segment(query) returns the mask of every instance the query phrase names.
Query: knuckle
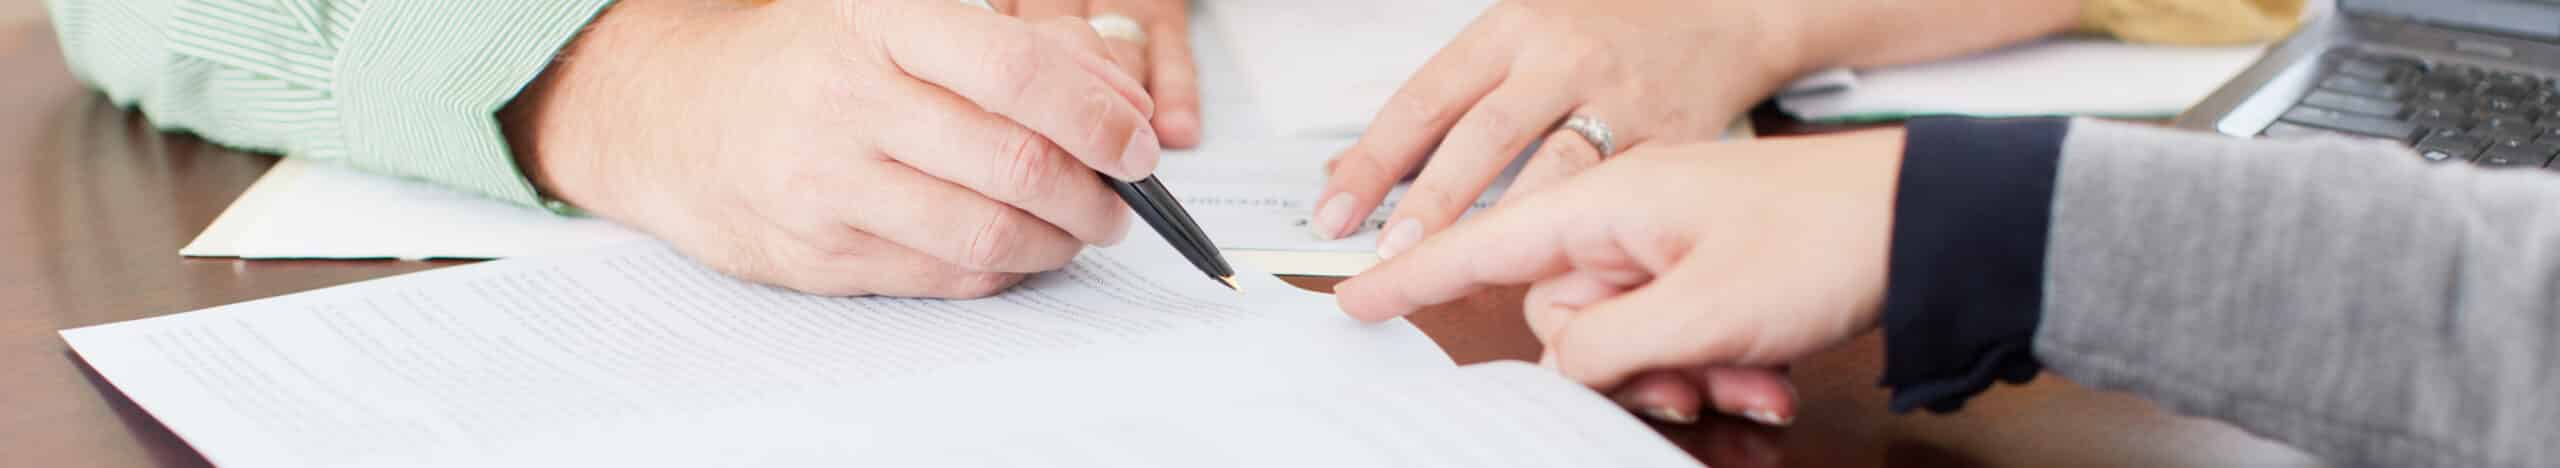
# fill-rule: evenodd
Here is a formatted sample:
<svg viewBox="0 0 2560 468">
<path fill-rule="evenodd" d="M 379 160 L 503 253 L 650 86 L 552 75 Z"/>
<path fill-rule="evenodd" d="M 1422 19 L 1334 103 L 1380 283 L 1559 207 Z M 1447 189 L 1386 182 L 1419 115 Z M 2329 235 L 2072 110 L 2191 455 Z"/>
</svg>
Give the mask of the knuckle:
<svg viewBox="0 0 2560 468">
<path fill-rule="evenodd" d="M 859 258 L 868 252 L 868 245 L 861 237 L 850 232 L 848 227 L 843 230 L 830 230 L 807 241 L 808 247 L 825 257 L 832 258 Z"/>
<path fill-rule="evenodd" d="M 1515 140 L 1517 134 L 1521 133 L 1521 118 L 1518 111 L 1508 106 L 1497 104 L 1492 104 L 1478 107 L 1470 111 L 1467 124 L 1461 127 L 1464 134 L 1454 136 L 1465 141 L 1490 142 L 1507 142 Z"/>
<path fill-rule="evenodd" d="M 1027 132 L 1018 132 L 1004 143 L 1000 150 L 997 180 L 988 195 L 1005 202 L 1021 202 L 1045 195 L 1057 185 L 1055 178 L 1059 176 L 1053 168 L 1049 143 L 1038 135 Z"/>
<path fill-rule="evenodd" d="M 982 272 L 996 271 L 1019 250 L 1024 228 L 1020 222 L 1000 213 L 989 217 L 976 228 L 965 243 L 959 266 L 968 270 Z"/>
<path fill-rule="evenodd" d="M 992 101 L 1003 104 L 1019 102 L 1027 97 L 1039 83 L 1040 53 L 1034 45 L 1038 43 L 1027 33 L 1005 37 L 1001 40 L 992 41 L 982 53 L 986 55 L 981 61 L 987 68 L 985 76 L 993 80 L 991 92 Z"/>
<path fill-rule="evenodd" d="M 1559 164 L 1558 168 L 1569 174 L 1598 163 L 1597 149 L 1577 133 L 1565 131 L 1550 136 L 1545 144 L 1541 145 L 1541 156 Z"/>
<path fill-rule="evenodd" d="M 1402 116 L 1424 128 L 1444 128 L 1454 117 L 1451 106 L 1443 104 L 1436 97 L 1424 95 L 1422 91 L 1408 89 L 1398 91 L 1391 95 L 1382 112 L 1388 115 Z"/>
<path fill-rule="evenodd" d="M 990 296 L 1002 292 L 1023 280 L 1025 276 L 1017 274 L 986 272 L 971 272 L 956 275 L 945 282 L 944 294 L 956 298 L 978 298 Z"/>
<path fill-rule="evenodd" d="M 1459 211 L 1472 202 L 1472 197 L 1462 199 L 1455 193 L 1434 185 L 1415 184 L 1407 190 L 1398 205 L 1398 211 L 1407 216 L 1438 220 L 1437 216 Z"/>
<path fill-rule="evenodd" d="M 1106 92 L 1082 93 L 1071 111 L 1081 118 L 1071 120 L 1084 125 L 1083 147 L 1096 151 L 1118 151 L 1132 129 L 1124 118 L 1127 114 L 1118 111 L 1123 103 L 1118 94 Z"/>
<path fill-rule="evenodd" d="M 1550 42 L 1552 48 L 1542 58 L 1549 62 L 1548 67 L 1557 70 L 1567 70 L 1576 73 L 1604 72 L 1610 70 L 1613 59 L 1597 41 L 1577 35 L 1566 35 Z"/>
<path fill-rule="evenodd" d="M 1383 160 L 1388 157 L 1378 152 L 1362 150 L 1351 152 L 1333 162 L 1335 170 L 1330 173 L 1335 177 L 1346 179 L 1354 185 L 1366 184 L 1375 185 L 1390 182 L 1401 177 L 1401 174 L 1392 174 L 1396 165 Z"/>
</svg>

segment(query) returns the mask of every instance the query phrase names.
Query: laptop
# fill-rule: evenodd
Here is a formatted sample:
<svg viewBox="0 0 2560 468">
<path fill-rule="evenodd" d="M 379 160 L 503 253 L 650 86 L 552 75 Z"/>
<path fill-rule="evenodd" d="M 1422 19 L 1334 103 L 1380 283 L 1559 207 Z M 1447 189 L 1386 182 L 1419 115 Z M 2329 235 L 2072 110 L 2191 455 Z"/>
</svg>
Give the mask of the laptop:
<svg viewBox="0 0 2560 468">
<path fill-rule="evenodd" d="M 2176 120 L 2177 127 L 2242 136 L 2280 138 L 2343 135 L 2391 140 L 2412 147 L 2424 160 L 2494 167 L 2560 169 L 2560 81 L 2560 0 L 2337 0 L 2333 13 L 2312 21 L 2272 48 L 2257 62 Z"/>
</svg>

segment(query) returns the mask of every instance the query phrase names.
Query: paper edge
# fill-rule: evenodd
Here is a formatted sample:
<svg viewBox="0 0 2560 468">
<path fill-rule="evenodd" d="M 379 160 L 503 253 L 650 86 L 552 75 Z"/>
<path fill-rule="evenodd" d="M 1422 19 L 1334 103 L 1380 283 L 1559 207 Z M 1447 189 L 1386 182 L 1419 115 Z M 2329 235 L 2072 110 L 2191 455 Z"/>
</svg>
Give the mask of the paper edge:
<svg viewBox="0 0 2560 468">
<path fill-rule="evenodd" d="M 308 168 L 310 162 L 296 158 L 282 158 L 234 199 L 208 226 L 186 245 L 178 249 L 181 257 L 228 258 L 242 258 L 239 240 L 256 220 L 271 212 L 280 187 L 288 185 Z"/>
</svg>

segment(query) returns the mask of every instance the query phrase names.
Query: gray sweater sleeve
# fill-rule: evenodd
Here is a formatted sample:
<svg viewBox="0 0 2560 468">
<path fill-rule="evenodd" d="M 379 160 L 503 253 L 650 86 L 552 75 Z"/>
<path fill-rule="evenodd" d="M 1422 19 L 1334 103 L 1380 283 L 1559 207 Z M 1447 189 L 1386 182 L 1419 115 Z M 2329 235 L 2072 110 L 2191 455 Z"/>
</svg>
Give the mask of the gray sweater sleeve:
<svg viewBox="0 0 2560 468">
<path fill-rule="evenodd" d="M 2397 145 L 2340 139 L 2300 141 L 2246 140 L 2082 119 L 2065 136 L 2051 208 L 2042 321 L 2035 332 L 2034 355 L 2050 370 L 2089 386 L 2138 393 L 2177 411 L 2226 421 L 2343 464 L 2362 466 L 2528 466 L 2560 460 L 2560 173 L 2526 169 L 2486 170 L 2462 164 L 2429 165 Z"/>
</svg>

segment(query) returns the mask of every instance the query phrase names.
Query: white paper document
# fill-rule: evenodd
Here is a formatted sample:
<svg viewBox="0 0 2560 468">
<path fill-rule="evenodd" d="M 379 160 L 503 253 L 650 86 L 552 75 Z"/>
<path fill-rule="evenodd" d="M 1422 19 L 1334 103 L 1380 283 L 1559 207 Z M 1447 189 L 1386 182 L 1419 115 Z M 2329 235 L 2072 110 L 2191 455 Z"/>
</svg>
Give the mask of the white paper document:
<svg viewBox="0 0 2560 468">
<path fill-rule="evenodd" d="M 1564 464 L 1695 466 L 1694 462 L 1604 399 L 1541 369 L 1513 364 L 1457 370 L 1428 338 L 1401 321 L 1367 326 L 1348 319 L 1325 298 L 1248 271 L 1239 292 L 1202 277 L 1160 241 L 1088 251 L 1063 271 L 1044 274 L 996 297 L 963 301 L 808 296 L 732 280 L 653 243 L 449 268 L 168 316 L 63 331 L 63 338 L 98 373 L 214 463 L 225 466 L 1206 466 L 1553 466 Z"/>
<path fill-rule="evenodd" d="M 1798 118 L 1808 120 L 1873 120 L 1944 114 L 1980 116 L 2081 115 L 2134 118 L 2172 117 L 2200 100 L 2251 64 L 2262 53 L 2263 45 L 2216 47 L 2180 47 L 2128 44 L 2113 40 L 2064 38 L 2017 46 L 1958 59 L 1855 71 L 1853 81 L 1834 76 L 1800 82 L 1796 85 L 1833 88 L 1827 92 L 1786 92 L 1777 99 L 1781 109 Z"/>
<path fill-rule="evenodd" d="M 1218 148 L 1168 154 L 1157 174 L 1209 236 L 1231 257 L 1271 271 L 1294 275 L 1327 276 L 1351 276 L 1375 264 L 1378 234 L 1406 187 L 1395 187 L 1359 230 L 1341 239 L 1325 240 L 1316 236 L 1310 225 L 1315 197 L 1325 187 L 1324 160 L 1352 143 L 1347 139 L 1277 139 L 1254 143 L 1220 142 Z M 1512 174 L 1506 173 L 1480 195 L 1469 211 L 1490 207 L 1506 191 Z"/>
<path fill-rule="evenodd" d="M 424 182 L 371 174 L 327 162 L 290 158 L 281 160 L 228 207 L 216 220 L 180 251 L 181 255 L 250 258 L 499 258 L 577 251 L 645 239 L 645 235 L 603 219 L 564 217 L 534 208 L 514 205 Z"/>
</svg>

